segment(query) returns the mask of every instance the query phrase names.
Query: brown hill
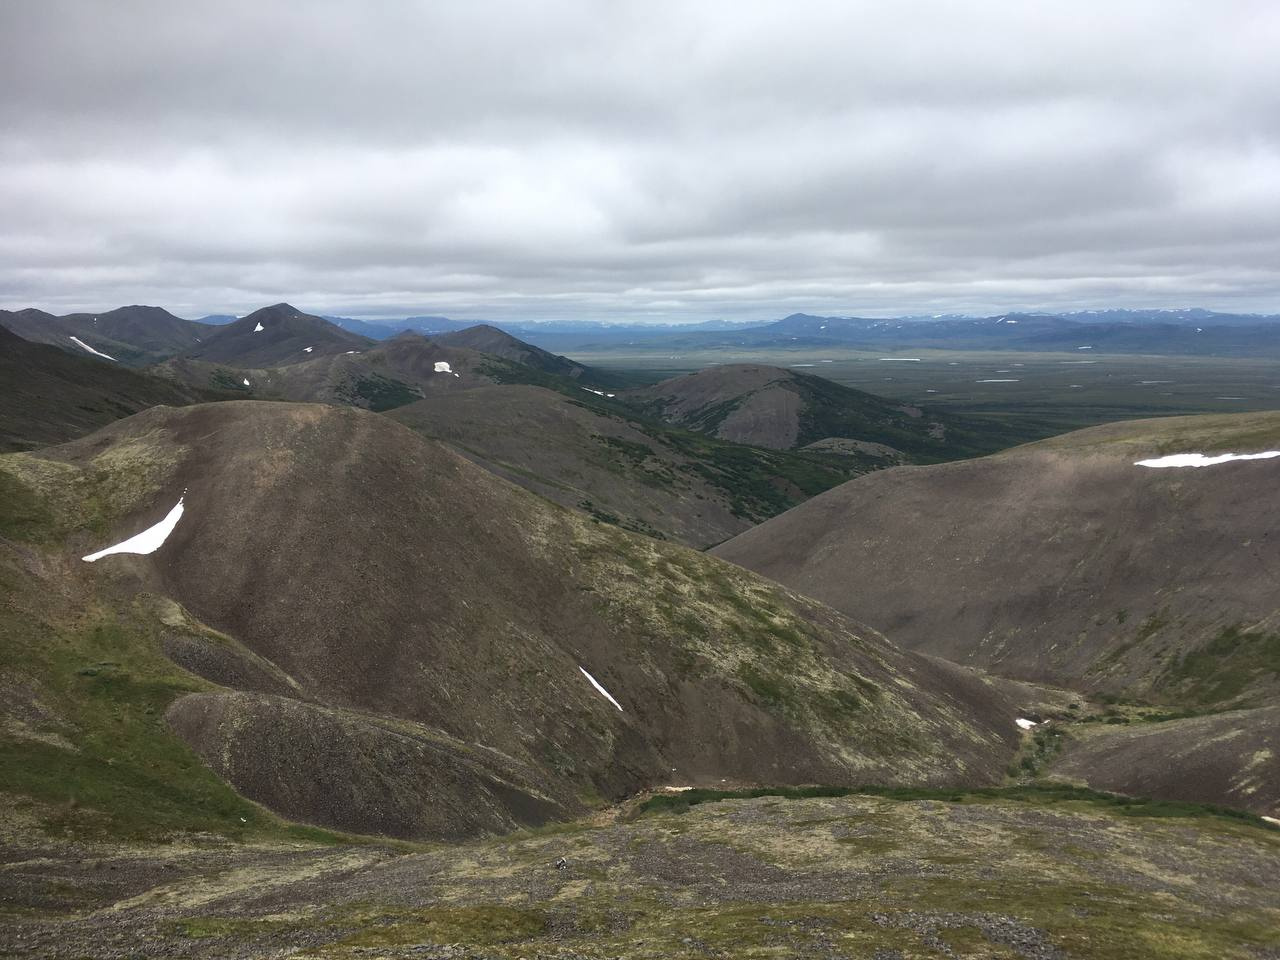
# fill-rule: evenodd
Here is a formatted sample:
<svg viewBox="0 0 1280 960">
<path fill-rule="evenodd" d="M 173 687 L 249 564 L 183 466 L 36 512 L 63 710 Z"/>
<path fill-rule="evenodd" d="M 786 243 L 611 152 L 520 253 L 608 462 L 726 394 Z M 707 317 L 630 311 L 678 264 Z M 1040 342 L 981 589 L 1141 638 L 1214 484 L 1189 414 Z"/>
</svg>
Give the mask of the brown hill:
<svg viewBox="0 0 1280 960">
<path fill-rule="evenodd" d="M 787 369 L 757 364 L 718 365 L 623 394 L 626 400 L 669 422 L 724 439 L 775 449 L 808 447 L 891 463 L 903 461 L 933 462 L 994 452 L 1025 439 L 1006 424 L 963 417 L 885 399 L 824 378 Z M 856 441 L 854 449 L 838 441 Z"/>
<path fill-rule="evenodd" d="M 520 340 L 497 328 L 486 324 L 481 324 L 458 331 L 432 335 L 431 339 L 445 345 L 473 350 L 536 369 L 542 372 L 577 379 L 589 372 L 585 366 L 567 358 L 542 349 Z"/>
<path fill-rule="evenodd" d="M 375 341 L 349 332 L 320 317 L 302 313 L 287 303 L 280 303 L 253 312 L 229 324 L 215 328 L 202 338 L 202 342 L 184 353 L 185 358 L 242 368 L 262 368 L 302 363 L 319 357 L 367 350 Z"/>
<path fill-rule="evenodd" d="M 193 389 L 84 355 L 77 356 L 43 343 L 31 343 L 0 326 L 0 451 L 31 449 L 76 438 L 117 419 L 158 404 L 180 405 L 212 399 L 208 391 Z"/>
<path fill-rule="evenodd" d="M 511 481 L 564 506 L 585 510 L 598 517 L 607 517 L 629 529 L 661 536 L 701 549 L 747 529 L 753 521 L 736 510 L 733 492 L 714 482 L 702 458 L 628 418 L 583 404 L 543 387 L 523 385 L 493 385 L 434 397 L 394 410 L 387 415 L 427 437 L 445 442 L 469 459 Z"/>
<path fill-rule="evenodd" d="M 85 313 L 56 316 L 38 310 L 0 311 L 0 324 L 28 341 L 51 344 L 67 351 L 85 356 L 94 356 L 82 344 L 108 356 L 119 363 L 130 366 L 143 366 L 198 346 L 202 338 L 208 338 L 217 327 L 180 318 L 159 307 L 134 305 L 98 313 Z"/>
<path fill-rule="evenodd" d="M 1092 724 L 1072 726 L 1073 741 L 1051 770 L 1052 777 L 1129 795 L 1221 804 L 1270 816 L 1280 816 L 1280 758 L 1273 749 L 1280 735 L 1280 706 L 1272 706 L 1162 722 L 1125 725 Z"/>
<path fill-rule="evenodd" d="M 1009 676 L 1206 708 L 1265 703 L 1280 687 L 1280 539 L 1275 522 L 1280 459 L 1229 462 L 1201 468 L 1152 469 L 1134 465 L 1139 460 L 1184 452 L 1253 452 L 1280 449 L 1280 412 L 1138 421 L 1093 428 L 978 460 L 925 467 L 900 467 L 854 479 L 716 548 L 715 553 L 848 612 L 854 611 L 901 644 Z"/>
<path fill-rule="evenodd" d="M 65 446 L 0 458 L 0 479 L 11 493 L 0 521 L 0 563 L 13 599 L 4 609 L 5 747 L 17 758 L 12 788 L 49 799 L 75 792 L 82 816 L 177 817 L 193 784 L 216 796 L 155 724 L 160 714 L 237 790 L 283 814 L 333 826 L 411 836 L 457 836 L 557 818 L 662 782 L 979 782 L 996 780 L 1018 741 L 1010 704 L 993 689 L 952 666 L 903 652 L 838 614 L 712 558 L 592 522 L 519 490 L 386 418 L 350 408 L 252 401 L 147 411 Z M 88 565 L 77 558 L 138 533 L 171 513 L 181 497 L 185 509 L 163 546 L 148 556 L 111 555 Z M 245 816 L 231 800 L 204 799 L 200 816 Z M 165 665 L 161 652 L 204 681 Z"/>
</svg>

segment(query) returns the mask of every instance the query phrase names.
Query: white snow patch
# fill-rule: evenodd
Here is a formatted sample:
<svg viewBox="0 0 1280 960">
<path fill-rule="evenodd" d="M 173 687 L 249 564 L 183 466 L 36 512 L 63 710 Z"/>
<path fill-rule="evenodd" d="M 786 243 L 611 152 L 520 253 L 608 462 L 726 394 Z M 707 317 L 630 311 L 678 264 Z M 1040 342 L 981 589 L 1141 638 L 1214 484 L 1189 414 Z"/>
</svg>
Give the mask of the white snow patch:
<svg viewBox="0 0 1280 960">
<path fill-rule="evenodd" d="M 1274 825 L 1280 826 L 1280 818 L 1277 818 L 1263 815 L 1261 819 Z"/>
<path fill-rule="evenodd" d="M 253 332 L 261 332 L 265 329 L 261 322 L 258 322 L 255 327 Z"/>
<path fill-rule="evenodd" d="M 922 362 L 921 358 L 905 358 L 883 357 L 878 359 L 883 362 Z"/>
<path fill-rule="evenodd" d="M 1060 363 L 1065 364 L 1095 364 L 1099 362 L 1095 360 L 1079 360 L 1077 361 L 1059 361 Z"/>
<path fill-rule="evenodd" d="M 244 378 L 242 382 L 245 387 L 247 387 L 251 386 L 250 382 L 248 378 Z"/>
<path fill-rule="evenodd" d="M 1215 398 L 1215 399 L 1219 400 L 1236 401 L 1248 399 L 1246 397 L 1238 396 L 1220 396 Z"/>
<path fill-rule="evenodd" d="M 1070 384 L 1069 387 L 1072 388 L 1083 388 L 1083 385 L 1077 384 Z"/>
<path fill-rule="evenodd" d="M 1020 379 L 984 379 L 980 380 L 976 380 L 975 383 L 999 383 L 1020 382 Z"/>
<path fill-rule="evenodd" d="M 176 526 L 184 511 L 185 490 L 183 495 L 167 515 L 161 521 L 144 531 L 120 543 L 97 552 L 84 556 L 82 561 L 93 562 L 107 555 L 125 553 L 145 555 L 153 552 L 161 546 Z"/>
<path fill-rule="evenodd" d="M 1038 725 L 1036 722 L 1029 719 L 1020 717 L 1016 719 L 1016 723 L 1019 728 L 1025 730 L 1031 729 Z"/>
<path fill-rule="evenodd" d="M 793 367 L 813 367 L 816 365 L 813 363 L 795 363 L 788 366 Z"/>
<path fill-rule="evenodd" d="M 610 702 L 622 713 L 623 709 L 613 696 L 583 667 L 579 666 L 580 671 L 590 682 L 595 689 Z"/>
<path fill-rule="evenodd" d="M 314 347 L 310 346 L 303 349 L 305 350 L 303 351 L 309 353 L 313 351 Z"/>
<path fill-rule="evenodd" d="M 103 358 L 117 362 L 114 358 L 93 348 L 74 336 L 68 337 L 77 345 L 90 353 Z"/>
<path fill-rule="evenodd" d="M 613 398 L 617 395 L 592 388 L 583 386 L 581 389 L 606 398 Z"/>
<path fill-rule="evenodd" d="M 1079 346 L 1075 349 L 1080 350 L 1090 350 L 1094 348 L 1091 346 Z"/>
<path fill-rule="evenodd" d="M 831 363 L 834 361 L 829 359 L 819 360 L 820 363 Z"/>
<path fill-rule="evenodd" d="M 346 355 L 356 354 L 360 352 L 359 351 L 353 350 L 348 350 L 350 351 L 346 351 Z"/>
<path fill-rule="evenodd" d="M 1238 454 L 1230 453 L 1213 456 L 1206 456 L 1201 453 L 1189 453 L 1169 455 L 1164 457 L 1137 461 L 1135 465 L 1151 468 L 1200 467 L 1215 465 L 1232 461 L 1269 459 L 1280 457 L 1280 451 L 1268 451 L 1254 454 Z"/>
<path fill-rule="evenodd" d="M 438 361 L 434 363 L 434 372 L 439 373 L 453 373 L 450 363 L 446 361 Z"/>
</svg>

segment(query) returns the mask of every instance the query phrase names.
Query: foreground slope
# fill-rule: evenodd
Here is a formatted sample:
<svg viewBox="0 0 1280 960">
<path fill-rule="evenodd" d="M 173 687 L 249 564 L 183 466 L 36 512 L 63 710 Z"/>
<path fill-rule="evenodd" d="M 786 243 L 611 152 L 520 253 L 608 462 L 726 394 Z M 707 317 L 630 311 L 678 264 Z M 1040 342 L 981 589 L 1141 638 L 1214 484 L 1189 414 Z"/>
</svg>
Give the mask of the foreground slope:
<svg viewBox="0 0 1280 960">
<path fill-rule="evenodd" d="M 910 461 L 930 462 L 992 452 L 1015 442 L 1001 425 L 975 421 L 882 398 L 820 377 L 764 364 L 731 364 L 714 366 L 624 394 L 627 400 L 664 419 L 723 439 L 777 449 L 813 446 L 831 451 L 876 457 L 887 463 Z"/>
<path fill-rule="evenodd" d="M 1280 830 L 1217 817 L 1142 816 L 1142 807 L 1035 797 L 1013 802 L 958 794 L 915 799 L 866 796 L 739 800 L 700 804 L 686 811 L 581 823 L 547 832 L 420 850 L 368 845 L 332 848 L 194 844 L 157 848 L 63 848 L 22 839 L 22 857 L 5 866 L 13 917 L 0 928 L 0 952 L 64 959 L 118 955 L 244 958 L 302 955 L 329 958 L 560 958 L 651 960 L 706 958 L 940 958 L 1051 960 L 1258 960 L 1271 957 L 1280 929 Z"/>
<path fill-rule="evenodd" d="M 1200 468 L 1149 469 L 1134 462 L 1176 453 L 1280 450 L 1280 413 L 1164 419 L 1111 424 L 1032 444 L 984 459 L 924 467 L 904 467 L 857 478 L 717 547 L 716 554 L 862 618 L 904 645 L 1019 678 L 1158 699 L 1200 709 L 1264 703 L 1280 689 L 1280 533 L 1276 526 L 1280 458 L 1228 462 Z"/>
<path fill-rule="evenodd" d="M 0 451 L 29 449 L 73 439 L 120 418 L 158 404 L 181 405 L 210 399 L 210 393 L 149 376 L 85 354 L 77 356 L 43 343 L 31 343 L 0 326 Z"/>
<path fill-rule="evenodd" d="M 383 417 L 345 407 L 230 402 L 142 413 L 69 445 L 0 459 L 14 514 L 5 517 L 5 576 L 12 586 L 5 652 L 11 755 L 38 749 L 40 762 L 16 765 L 32 795 L 57 797 L 60 789 L 103 795 L 102 778 L 115 785 L 98 817 L 170 796 L 159 715 L 238 791 L 284 815 L 327 826 L 405 836 L 458 836 L 557 819 L 662 782 L 987 782 L 997 779 L 1018 741 L 1011 704 L 958 668 L 905 653 L 832 611 L 711 558 L 591 522 L 518 489 Z M 135 717 L 127 697 L 117 707 L 122 721 L 139 722 L 137 747 L 124 751 L 94 739 L 89 705 L 146 688 L 149 722 Z M 78 559 L 171 516 L 180 501 L 185 509 L 163 545 L 149 556 L 109 555 L 90 565 Z M 110 765 L 90 763 L 105 746 Z"/>
</svg>

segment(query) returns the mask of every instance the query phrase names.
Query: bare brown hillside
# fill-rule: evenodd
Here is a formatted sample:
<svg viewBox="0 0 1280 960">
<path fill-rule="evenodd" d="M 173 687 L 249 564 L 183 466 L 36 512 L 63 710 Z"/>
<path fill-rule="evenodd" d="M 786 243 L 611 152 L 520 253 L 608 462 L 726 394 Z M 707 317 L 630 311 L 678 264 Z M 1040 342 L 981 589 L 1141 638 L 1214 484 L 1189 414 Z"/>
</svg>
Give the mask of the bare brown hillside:
<svg viewBox="0 0 1280 960">
<path fill-rule="evenodd" d="M 412 836 L 456 836 L 554 819 L 660 783 L 781 782 L 979 783 L 996 781 L 1018 743 L 1012 707 L 994 688 L 959 670 L 905 653 L 835 612 L 709 557 L 592 522 L 521 491 L 386 418 L 344 407 L 230 402 L 179 409 L 155 408 L 62 447 L 0 459 L 0 471 L 30 518 L 14 529 L 26 542 L 9 575 L 28 626 L 12 631 L 15 687 L 66 718 L 84 711 L 85 676 L 144 690 L 163 657 L 204 679 L 195 685 L 174 677 L 141 702 L 165 704 L 171 726 L 241 793 L 287 816 L 336 827 Z M 53 588 L 84 612 L 114 610 L 119 625 L 78 642 L 87 651 L 112 636 L 112 653 L 49 660 L 36 637 L 64 635 L 44 599 Z M 111 555 L 91 565 L 76 559 L 157 523 L 183 497 L 185 512 L 161 548 L 149 556 Z M 113 778 L 149 761 L 162 733 L 144 725 Z M 73 750 L 89 727 L 55 727 Z M 59 770 L 57 748 L 42 745 L 44 769 Z M 40 733 L 42 713 L 26 711 L 27 728 Z"/>
<path fill-rule="evenodd" d="M 1184 452 L 1250 452 L 1280 449 L 1280 413 L 1142 420 L 1089 429 L 978 460 L 923 467 L 901 467 L 854 479 L 717 547 L 715 553 L 861 618 L 904 645 L 1015 677 L 1177 702 L 1200 709 L 1264 703 L 1280 688 L 1280 531 L 1277 527 L 1280 459 L 1229 462 L 1202 468 L 1151 469 L 1134 465 L 1137 460 Z"/>
</svg>

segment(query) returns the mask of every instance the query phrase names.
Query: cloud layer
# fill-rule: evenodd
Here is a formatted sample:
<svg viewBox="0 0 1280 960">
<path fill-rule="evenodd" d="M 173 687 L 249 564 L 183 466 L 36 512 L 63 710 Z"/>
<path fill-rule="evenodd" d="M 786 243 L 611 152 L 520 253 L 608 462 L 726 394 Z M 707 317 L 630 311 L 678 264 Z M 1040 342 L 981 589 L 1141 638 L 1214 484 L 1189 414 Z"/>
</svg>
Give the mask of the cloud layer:
<svg viewBox="0 0 1280 960">
<path fill-rule="evenodd" d="M 1280 311 L 1280 5 L 1267 0 L 1083 2 L 607 2 L 169 3 L 42 0 L 0 5 L 0 304 L 68 310 L 148 301 L 188 315 L 242 310 L 284 298 L 315 310 L 369 316 L 427 312 L 460 316 L 669 320 L 774 316 L 798 310 L 872 314 L 1133 305 Z"/>
</svg>

